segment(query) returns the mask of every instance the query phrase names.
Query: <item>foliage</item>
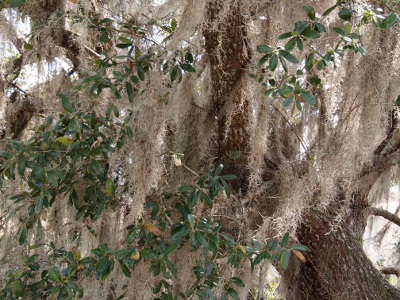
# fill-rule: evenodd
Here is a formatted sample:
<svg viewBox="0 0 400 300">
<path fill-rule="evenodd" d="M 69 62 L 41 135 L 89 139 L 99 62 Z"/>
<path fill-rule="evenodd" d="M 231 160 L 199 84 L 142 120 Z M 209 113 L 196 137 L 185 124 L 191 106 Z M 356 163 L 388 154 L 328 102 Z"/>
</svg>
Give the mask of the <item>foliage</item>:
<svg viewBox="0 0 400 300">
<path fill-rule="evenodd" d="M 82 258 L 77 247 L 69 251 L 57 247 L 52 243 L 31 245 L 29 249 L 44 247 L 51 248 L 46 258 L 40 258 L 38 254 L 24 256 L 24 267 L 7 271 L 5 285 L 0 294 L 0 299 L 40 298 L 53 296 L 57 299 L 72 299 L 77 296 L 81 298 L 85 292 L 77 283 L 81 276 L 95 276 L 99 280 L 107 280 L 117 261 L 124 275 L 131 278 L 131 270 L 142 261 L 150 261 L 149 272 L 155 276 L 162 275 L 163 278 L 154 289 L 154 294 L 160 294 L 156 299 L 187 299 L 194 293 L 202 299 L 213 299 L 217 297 L 213 291 L 218 284 L 223 284 L 223 292 L 220 299 L 239 298 L 234 286 L 244 287 L 244 283 L 237 276 L 220 283 L 217 260 L 226 259 L 226 263 L 234 268 L 248 259 L 252 269 L 266 258 L 286 269 L 288 265 L 290 252 L 298 250 L 305 251 L 309 249 L 302 245 L 294 245 L 288 248 L 289 234 L 285 234 L 281 242 L 274 240 L 263 246 L 259 241 L 253 239 L 247 243 L 239 243 L 230 235 L 220 231 L 221 227 L 211 216 L 201 219 L 196 216 L 195 208 L 199 201 L 203 201 L 211 208 L 215 196 L 223 190 L 229 195 L 229 188 L 226 181 L 236 179 L 231 175 L 221 175 L 222 165 L 218 165 L 214 172 L 208 169 L 207 175 L 199 178 L 195 184 L 183 186 L 175 194 L 163 193 L 164 199 L 179 198 L 175 208 L 180 214 L 179 221 L 168 228 L 167 221 L 172 213 L 155 202 L 150 201 L 145 204 L 151 211 L 153 223 L 138 222 L 127 227 L 126 244 L 119 249 L 111 249 L 106 243 L 91 250 L 92 255 Z M 10 179 L 29 173 L 28 180 L 31 191 L 13 196 L 9 199 L 21 205 L 12 214 L 19 212 L 20 228 L 19 245 L 27 243 L 28 229 L 32 229 L 36 222 L 39 231 L 41 212 L 53 204 L 57 195 L 69 196 L 68 204 L 77 210 L 76 220 L 82 217 L 95 219 L 100 216 L 106 203 L 112 203 L 112 187 L 96 157 L 104 151 L 116 151 L 106 142 L 112 139 L 101 133 L 103 145 L 93 146 L 99 127 L 96 117 L 75 112 L 67 97 L 62 96 L 64 109 L 73 115 L 62 115 L 59 121 L 53 127 L 48 120 L 42 130 L 37 131 L 38 137 L 23 144 L 10 141 L 10 153 L 1 153 L 8 160 L 2 164 L 2 173 Z M 204 259 L 192 268 L 197 280 L 185 291 L 173 296 L 172 287 L 167 280 L 179 276 L 179 270 L 168 257 L 186 244 L 190 245 L 190 251 L 202 251 Z M 82 202 L 73 185 L 78 183 L 73 174 L 81 175 L 91 188 L 86 190 Z M 17 157 L 25 154 L 28 159 L 20 159 L 18 164 L 12 163 Z M 73 119 L 81 115 L 79 130 Z M 66 145 L 62 147 L 55 141 L 57 136 L 63 138 L 61 143 Z M 24 215 L 21 211 L 24 205 L 28 205 L 28 214 Z M 25 171 L 26 166 L 34 168 L 32 172 Z M 128 130 L 121 124 L 123 134 Z M 112 123 L 110 117 L 103 122 Z M 66 134 L 73 134 L 71 138 L 66 138 Z M 39 261 L 48 262 L 41 265 Z"/>
<path fill-rule="evenodd" d="M 287 32 L 280 35 L 277 39 L 282 40 L 289 39 L 283 47 L 275 47 L 268 45 L 257 45 L 257 51 L 263 55 L 259 60 L 258 65 L 262 66 L 268 63 L 268 70 L 274 72 L 280 65 L 286 74 L 281 78 L 273 76 L 265 78 L 265 70 L 258 74 L 250 74 L 251 77 L 255 79 L 266 88 L 265 95 L 275 97 L 278 95 L 284 99 L 282 103 L 283 107 L 288 107 L 295 102 L 297 109 L 301 111 L 303 102 L 313 106 L 316 101 L 310 90 L 314 88 L 321 88 L 322 80 L 320 77 L 316 76 L 314 70 L 321 71 L 325 68 L 337 68 L 345 54 L 347 49 L 365 56 L 366 52 L 360 41 L 361 37 L 360 30 L 362 26 L 371 22 L 382 29 L 388 29 L 396 24 L 400 23 L 400 17 L 398 13 L 394 11 L 390 14 L 385 16 L 381 8 L 375 9 L 368 7 L 364 7 L 363 15 L 356 26 L 353 27 L 350 21 L 356 13 L 345 6 L 345 1 L 338 0 L 336 4 L 328 9 L 321 15 L 317 14 L 315 10 L 312 6 L 304 6 L 303 8 L 309 19 L 296 22 L 293 31 Z M 322 23 L 325 17 L 337 9 L 339 10 L 338 15 L 344 22 L 343 27 L 334 27 L 333 30 L 337 33 L 339 38 L 336 43 L 335 47 L 327 49 L 325 53 L 322 52 L 313 45 L 313 40 L 319 39 L 326 32 L 326 28 Z M 295 74 L 288 74 L 288 63 L 298 64 L 300 61 L 293 52 L 297 49 L 299 52 L 306 52 L 302 61 L 305 62 L 303 66 L 297 70 Z M 396 105 L 400 105 L 400 95 L 396 101 Z M 304 46 L 305 42 L 308 47 L 307 53 Z"/>
<path fill-rule="evenodd" d="M 307 251 L 308 247 L 298 244 L 290 246 L 287 232 L 280 241 L 272 240 L 264 244 L 254 239 L 247 241 L 237 241 L 230 235 L 221 231 L 221 227 L 211 216 L 200 218 L 195 209 L 199 202 L 203 202 L 212 209 L 214 197 L 223 192 L 230 197 L 230 190 L 227 181 L 236 179 L 233 175 L 222 175 L 223 166 L 219 165 L 213 170 L 207 168 L 207 174 L 198 178 L 194 183 L 182 186 L 176 193 L 164 192 L 161 196 L 163 200 L 176 200 L 175 211 L 168 210 L 158 202 L 148 201 L 145 206 L 150 212 L 152 223 L 146 223 L 140 220 L 126 228 L 126 242 L 117 250 L 103 244 L 91 250 L 91 255 L 82 258 L 78 248 L 68 251 L 62 245 L 59 249 L 53 242 L 30 245 L 29 250 L 41 247 L 48 249 L 46 258 L 37 254 L 25 255 L 23 259 L 24 266 L 7 271 L 0 299 L 41 298 L 71 299 L 83 296 L 84 292 L 78 283 L 83 276 L 94 276 L 99 280 L 106 280 L 117 264 L 125 276 L 130 277 L 136 265 L 145 262 L 150 263 L 149 273 L 162 278 L 154 288 L 155 299 L 186 299 L 195 294 L 201 299 L 217 299 L 215 288 L 223 285 L 223 291 L 219 299 L 240 298 L 234 286 L 243 287 L 245 283 L 238 277 L 221 280 L 217 261 L 224 260 L 233 269 L 245 262 L 249 263 L 252 269 L 266 259 L 287 269 L 292 251 L 300 260 L 306 260 L 300 251 Z M 168 74 L 171 82 L 181 81 L 184 72 L 195 72 L 193 53 L 186 51 L 176 51 L 172 59 L 161 61 L 156 50 L 149 49 L 143 53 L 139 42 L 147 39 L 144 29 L 106 18 L 100 19 L 94 16 L 91 25 L 92 30 L 100 32 L 99 42 L 106 43 L 115 31 L 110 24 L 117 23 L 120 28 L 133 29 L 140 35 L 135 39 L 119 35 L 117 47 L 126 55 L 110 55 L 104 50 L 103 57 L 95 60 L 95 66 L 71 95 L 59 94 L 64 111 L 57 116 L 43 117 L 43 123 L 35 129 L 31 138 L 25 143 L 11 139 L 7 141 L 7 151 L 0 152 L 0 187 L 6 182 L 17 180 L 21 181 L 20 192 L 10 197 L 15 207 L 6 219 L 18 217 L 19 227 L 16 235 L 21 246 L 28 245 L 30 232 L 36 227 L 38 237 L 43 237 L 42 215 L 57 201 L 67 201 L 69 207 L 76 210 L 75 220 L 97 220 L 106 208 L 116 209 L 119 205 L 118 198 L 114 196 L 114 190 L 119 178 L 109 173 L 108 157 L 111 152 L 122 151 L 127 138 L 133 138 L 129 114 L 121 123 L 119 108 L 112 102 L 105 112 L 105 117 L 92 112 L 81 111 L 76 108 L 80 92 L 98 98 L 105 89 L 110 89 L 118 100 L 125 90 L 130 102 L 134 101 L 135 93 L 139 92 L 139 81 L 145 81 L 151 68 L 158 67 Z M 303 6 L 309 19 L 296 22 L 293 31 L 284 33 L 279 36 L 280 41 L 288 39 L 284 47 L 272 47 L 268 45 L 257 45 L 257 51 L 263 55 L 258 64 L 262 66 L 268 63 L 268 71 L 275 72 L 280 66 L 286 74 L 280 78 L 273 76 L 265 78 L 264 72 L 250 75 L 266 88 L 265 96 L 282 96 L 283 106 L 288 107 L 294 102 L 300 111 L 303 103 L 314 105 L 316 101 L 308 85 L 319 88 L 323 82 L 318 76 L 306 77 L 313 70 L 321 71 L 326 67 L 336 67 L 347 49 L 365 55 L 366 51 L 360 42 L 359 27 L 370 22 L 383 29 L 389 28 L 400 22 L 399 14 L 395 11 L 385 17 L 379 9 L 365 8 L 363 16 L 357 26 L 353 27 L 348 21 L 353 17 L 354 12 L 347 8 L 344 2 L 339 2 L 319 16 L 311 6 Z M 185 290 L 175 294 L 168 279 L 179 277 L 179 271 L 170 258 L 186 246 L 192 251 L 201 251 L 203 258 L 193 269 L 196 281 Z M 343 26 L 333 28 L 339 38 L 335 47 L 324 52 L 314 48 L 312 41 L 321 37 L 327 31 L 322 22 L 324 18 L 336 9 L 340 18 L 345 22 Z M 173 18 L 169 23 L 160 26 L 167 35 L 163 42 L 167 41 L 177 27 L 177 21 Z M 19 7 L 24 1 L 1 1 L 0 7 Z M 289 74 L 288 63 L 297 64 L 304 60 L 304 65 L 293 74 Z M 309 50 L 302 60 L 296 57 L 294 51 L 304 52 L 305 43 Z M 35 42 L 33 38 L 31 43 L 24 44 L 25 49 L 35 51 Z M 168 223 L 174 213 L 180 215 L 174 224 Z M 83 195 L 78 194 L 78 186 L 85 185 Z M 168 104 L 166 93 L 162 100 Z"/>
</svg>

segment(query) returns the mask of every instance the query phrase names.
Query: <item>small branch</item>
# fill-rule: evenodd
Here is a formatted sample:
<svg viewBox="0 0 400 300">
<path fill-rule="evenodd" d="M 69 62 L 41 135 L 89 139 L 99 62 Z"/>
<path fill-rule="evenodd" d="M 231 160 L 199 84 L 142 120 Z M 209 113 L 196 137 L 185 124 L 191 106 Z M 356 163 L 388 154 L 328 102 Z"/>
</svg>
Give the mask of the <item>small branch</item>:
<svg viewBox="0 0 400 300">
<path fill-rule="evenodd" d="M 400 226 L 400 218 L 396 215 L 387 211 L 387 210 L 382 209 L 374 207 L 369 207 L 368 206 L 367 211 L 370 215 L 380 216 L 394 223 L 399 226 Z"/>
<path fill-rule="evenodd" d="M 272 105 L 275 110 L 284 118 L 291 128 L 295 134 L 297 138 L 301 144 L 307 157 L 308 161 L 312 160 L 311 159 L 309 155 L 309 152 L 307 146 L 306 146 L 304 141 L 301 137 L 296 129 L 293 125 L 291 121 L 290 122 L 289 117 L 284 115 L 279 108 L 278 108 L 274 105 Z"/>
<path fill-rule="evenodd" d="M 384 267 L 380 269 L 380 272 L 383 274 L 389 275 L 393 274 L 397 276 L 395 277 L 400 277 L 400 269 L 395 267 Z"/>
<path fill-rule="evenodd" d="M 182 166 L 186 169 L 193 174 L 198 177 L 200 177 L 200 175 L 199 175 L 194 171 L 190 169 L 190 168 L 183 164 L 180 166 Z"/>
</svg>

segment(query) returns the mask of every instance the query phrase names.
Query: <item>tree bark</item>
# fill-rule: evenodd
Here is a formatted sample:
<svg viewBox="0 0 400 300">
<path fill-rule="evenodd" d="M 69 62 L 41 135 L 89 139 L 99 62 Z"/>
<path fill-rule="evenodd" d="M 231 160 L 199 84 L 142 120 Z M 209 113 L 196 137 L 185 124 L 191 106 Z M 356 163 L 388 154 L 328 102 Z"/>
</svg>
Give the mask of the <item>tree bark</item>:
<svg viewBox="0 0 400 300">
<path fill-rule="evenodd" d="M 400 218 L 396 215 L 391 213 L 386 210 L 374 207 L 369 207 L 367 210 L 370 215 L 380 216 L 390 221 L 399 226 L 400 226 Z"/>
<path fill-rule="evenodd" d="M 206 15 L 208 27 L 204 33 L 206 44 L 206 51 L 210 59 L 211 75 L 213 95 L 213 100 L 215 108 L 215 113 L 218 120 L 218 127 L 217 131 L 218 141 L 218 163 L 224 164 L 224 172 L 230 174 L 235 174 L 239 179 L 232 184 L 234 190 L 240 189 L 245 190 L 247 186 L 247 154 L 249 151 L 249 140 L 250 136 L 247 128 L 249 120 L 248 113 L 249 113 L 248 102 L 241 95 L 242 92 L 238 84 L 243 73 L 243 68 L 248 61 L 248 56 L 246 55 L 244 38 L 242 31 L 243 26 L 240 9 L 240 1 L 232 0 L 228 1 L 212 1 L 208 3 Z M 225 14 L 222 13 L 224 6 L 229 8 Z"/>
<path fill-rule="evenodd" d="M 309 210 L 304 214 L 302 223 L 298 229 L 298 236 L 299 242 L 309 247 L 311 251 L 306 253 L 307 263 L 301 264 L 297 272 L 290 271 L 284 274 L 287 280 L 294 275 L 298 279 L 286 282 L 293 282 L 288 287 L 292 292 L 291 299 L 323 300 L 327 299 L 374 299 L 378 300 L 393 299 L 400 299 L 400 292 L 387 282 L 364 253 L 361 243 L 356 240 L 344 223 L 332 224 L 334 214 L 329 211 L 322 212 L 317 210 Z"/>
</svg>

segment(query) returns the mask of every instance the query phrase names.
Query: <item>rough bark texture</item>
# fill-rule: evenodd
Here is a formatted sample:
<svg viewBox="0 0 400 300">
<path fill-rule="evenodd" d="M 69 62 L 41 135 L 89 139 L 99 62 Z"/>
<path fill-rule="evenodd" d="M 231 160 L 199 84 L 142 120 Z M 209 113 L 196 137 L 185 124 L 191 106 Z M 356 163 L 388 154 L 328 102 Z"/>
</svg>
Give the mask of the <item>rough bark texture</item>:
<svg viewBox="0 0 400 300">
<path fill-rule="evenodd" d="M 393 287 L 386 281 L 364 253 L 361 243 L 355 239 L 344 223 L 334 224 L 332 221 L 335 216 L 328 211 L 324 212 L 314 210 L 310 210 L 304 214 L 302 223 L 298 230 L 298 237 L 300 242 L 309 247 L 312 250 L 306 254 L 307 262 L 301 265 L 297 274 L 298 282 L 295 281 L 295 285 L 289 287 L 293 292 L 292 299 L 306 299 L 310 300 L 337 299 L 374 299 L 378 300 L 391 299 L 400 299 L 400 292 Z"/>
<path fill-rule="evenodd" d="M 247 159 L 246 157 L 249 150 L 249 134 L 247 130 L 249 120 L 248 116 L 249 112 L 248 101 L 242 98 L 242 92 L 239 85 L 241 77 L 243 73 L 243 68 L 248 60 L 246 52 L 244 39 L 242 31 L 243 26 L 240 5 L 240 1 L 230 0 L 228 12 L 221 17 L 222 6 L 227 4 L 220 1 L 213 1 L 208 4 L 206 16 L 206 21 L 209 26 L 204 33 L 206 44 L 206 51 L 210 59 L 213 96 L 213 100 L 215 107 L 215 113 L 218 120 L 218 161 L 225 165 L 224 172 L 230 174 L 234 174 L 239 178 L 233 185 L 236 190 L 239 188 L 246 189 L 248 172 L 246 167 Z"/>
<path fill-rule="evenodd" d="M 391 213 L 386 210 L 374 207 L 369 207 L 367 211 L 368 211 L 369 214 L 377 216 L 380 216 L 390 221 L 399 226 L 400 226 L 400 218 L 394 214 Z"/>
</svg>

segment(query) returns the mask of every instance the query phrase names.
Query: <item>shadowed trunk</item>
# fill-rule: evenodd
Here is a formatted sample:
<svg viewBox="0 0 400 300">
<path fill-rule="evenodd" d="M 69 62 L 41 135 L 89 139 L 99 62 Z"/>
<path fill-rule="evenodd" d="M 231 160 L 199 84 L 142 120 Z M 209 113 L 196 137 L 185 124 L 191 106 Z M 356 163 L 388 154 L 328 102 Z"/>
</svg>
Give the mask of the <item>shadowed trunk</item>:
<svg viewBox="0 0 400 300">
<path fill-rule="evenodd" d="M 294 275 L 297 280 L 293 278 L 286 278 L 292 294 L 291 299 L 325 300 L 336 299 L 374 299 L 378 300 L 391 299 L 400 299 L 400 292 L 387 282 L 364 253 L 361 242 L 357 241 L 344 223 L 332 224 L 335 215 L 328 211 L 324 212 L 314 210 L 310 210 L 303 215 L 303 221 L 297 232 L 299 241 L 312 250 L 306 254 L 307 262 L 300 265 L 295 274 L 290 274 L 294 269 L 283 275 L 289 277 Z"/>
<path fill-rule="evenodd" d="M 224 164 L 224 172 L 230 174 L 235 174 L 239 179 L 232 185 L 235 190 L 241 189 L 245 190 L 247 186 L 247 176 L 248 174 L 246 166 L 247 161 L 246 157 L 249 150 L 249 134 L 247 130 L 249 119 L 248 115 L 249 111 L 248 102 L 242 96 L 242 91 L 239 85 L 242 74 L 244 73 L 243 68 L 248 61 L 242 29 L 243 25 L 240 10 L 240 2 L 233 0 L 228 2 L 214 1 L 209 3 L 206 14 L 208 27 L 204 34 L 206 42 L 206 51 L 210 58 L 213 99 L 216 116 L 218 120 L 218 162 Z"/>
</svg>

